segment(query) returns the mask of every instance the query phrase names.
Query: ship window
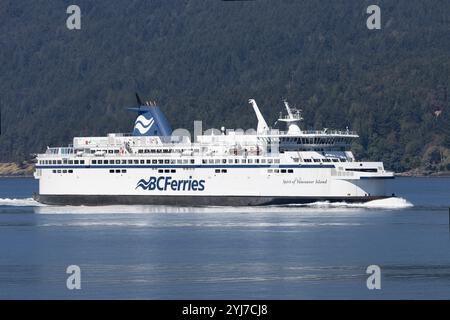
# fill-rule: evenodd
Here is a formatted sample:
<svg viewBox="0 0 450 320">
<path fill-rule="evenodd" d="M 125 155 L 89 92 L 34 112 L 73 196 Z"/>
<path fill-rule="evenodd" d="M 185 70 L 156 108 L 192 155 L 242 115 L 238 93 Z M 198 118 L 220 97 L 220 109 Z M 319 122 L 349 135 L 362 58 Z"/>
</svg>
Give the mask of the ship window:
<svg viewBox="0 0 450 320">
<path fill-rule="evenodd" d="M 120 160 L 116 160 L 115 162 L 116 164 L 120 164 L 121 161 Z"/>
<path fill-rule="evenodd" d="M 73 170 L 68 170 L 68 173 L 73 173 Z"/>
<path fill-rule="evenodd" d="M 220 169 L 215 169 L 215 173 L 220 173 Z"/>
<path fill-rule="evenodd" d="M 304 159 L 305 162 L 309 162 L 309 163 L 313 161 L 310 159 Z"/>
<path fill-rule="evenodd" d="M 67 164 L 67 160 L 65 158 L 63 161 L 63 164 Z"/>
<path fill-rule="evenodd" d="M 165 169 L 164 172 L 166 173 L 170 173 L 170 170 L 169 169 Z"/>
<path fill-rule="evenodd" d="M 155 160 L 152 160 L 152 164 L 157 164 L 157 160 L 153 159 Z"/>
<path fill-rule="evenodd" d="M 86 162 L 84 160 L 80 160 L 80 164 L 84 164 Z"/>
<path fill-rule="evenodd" d="M 140 160 L 140 164 L 145 164 L 145 160 Z"/>
<path fill-rule="evenodd" d="M 120 170 L 118 169 L 114 171 L 117 173 L 120 173 Z"/>
<path fill-rule="evenodd" d="M 151 151 L 149 149 L 145 149 L 144 152 L 145 153 L 149 153 Z"/>
<path fill-rule="evenodd" d="M 165 164 L 169 164 L 171 162 L 168 160 L 169 159 L 165 160 L 164 161 Z"/>
<path fill-rule="evenodd" d="M 139 164 L 139 160 L 135 159 L 133 161 L 134 164 Z"/>
<path fill-rule="evenodd" d="M 161 153 L 161 149 L 157 149 L 157 151 L 156 149 L 157 153 Z"/>
<path fill-rule="evenodd" d="M 175 169 L 171 169 L 171 173 L 176 173 L 176 170 Z"/>
<path fill-rule="evenodd" d="M 286 169 L 281 169 L 281 173 L 286 173 Z"/>
<path fill-rule="evenodd" d="M 151 160 L 147 159 L 146 162 L 147 164 L 151 164 Z"/>
<path fill-rule="evenodd" d="M 98 162 L 96 160 L 92 160 L 92 164 L 96 164 Z"/>
<path fill-rule="evenodd" d="M 109 160 L 104 160 L 104 162 L 103 162 L 104 164 L 108 164 L 109 163 Z M 99 160 L 100 161 L 100 160 Z M 99 162 L 100 163 L 100 162 Z"/>
<path fill-rule="evenodd" d="M 346 162 L 346 159 L 340 159 L 341 162 Z"/>
<path fill-rule="evenodd" d="M 158 162 L 159 164 L 163 164 L 163 160 L 158 160 Z"/>
<path fill-rule="evenodd" d="M 188 162 L 187 158 L 186 160 L 185 158 L 183 161 L 183 164 L 187 164 Z"/>
<path fill-rule="evenodd" d="M 114 152 L 116 154 L 120 153 L 119 152 L 119 150 L 115 149 Z"/>
<path fill-rule="evenodd" d="M 214 160 L 213 159 L 209 159 L 209 163 L 214 163 Z"/>
<path fill-rule="evenodd" d="M 261 163 L 266 163 L 266 159 L 261 159 Z"/>
<path fill-rule="evenodd" d="M 280 163 L 280 159 L 275 159 L 275 163 Z"/>
<path fill-rule="evenodd" d="M 57 164 L 61 164 L 63 162 L 61 160 L 57 160 Z"/>
<path fill-rule="evenodd" d="M 247 162 L 246 159 L 242 159 L 241 162 L 242 163 L 246 163 Z"/>
<path fill-rule="evenodd" d="M 57 170 L 57 173 L 61 173 L 61 170 Z"/>
<path fill-rule="evenodd" d="M 259 163 L 261 161 L 259 159 L 255 159 L 255 163 Z"/>
<path fill-rule="evenodd" d="M 253 161 L 252 159 L 248 159 L 248 163 L 250 164 L 254 162 Z"/>
<path fill-rule="evenodd" d="M 128 164 L 132 164 L 134 162 L 132 160 L 128 160 Z"/>
<path fill-rule="evenodd" d="M 274 161 L 272 159 L 268 159 L 268 163 L 270 164 Z"/>
<path fill-rule="evenodd" d="M 79 164 L 79 160 L 74 160 L 74 164 Z"/>
<path fill-rule="evenodd" d="M 273 173 L 273 169 L 268 169 L 268 173 Z"/>
<path fill-rule="evenodd" d="M 274 169 L 274 173 L 279 173 L 279 169 Z"/>
<path fill-rule="evenodd" d="M 171 160 L 170 161 L 171 164 L 175 164 L 177 162 L 173 159 Z"/>
<path fill-rule="evenodd" d="M 158 173 L 164 173 L 164 170 L 160 169 L 159 168 Z"/>
<path fill-rule="evenodd" d="M 181 158 L 180 160 L 179 158 L 177 161 L 177 164 L 181 164 L 182 162 Z"/>
<path fill-rule="evenodd" d="M 235 164 L 237 164 L 239 163 L 239 159 L 235 159 L 234 163 L 235 161 Z"/>
<path fill-rule="evenodd" d="M 227 160 L 226 159 L 222 159 L 222 163 L 225 164 L 227 163 Z"/>
<path fill-rule="evenodd" d="M 202 159 L 202 164 L 206 164 L 207 162 L 207 160 L 206 159 Z"/>
<path fill-rule="evenodd" d="M 150 153 L 156 153 L 156 150 L 154 149 L 149 150 L 152 152 Z"/>
<path fill-rule="evenodd" d="M 288 169 L 288 173 L 293 173 L 293 169 Z"/>
<path fill-rule="evenodd" d="M 98 160 L 98 164 L 102 164 L 104 162 L 102 160 Z"/>
<path fill-rule="evenodd" d="M 319 159 L 313 159 L 313 161 L 317 163 L 317 162 L 321 162 L 321 160 Z"/>
<path fill-rule="evenodd" d="M 222 169 L 221 172 L 223 173 L 227 173 L 227 169 Z"/>
<path fill-rule="evenodd" d="M 333 162 L 338 162 L 338 159 L 332 159 Z"/>
<path fill-rule="evenodd" d="M 194 158 L 193 160 L 192 158 L 190 161 L 191 164 L 194 164 L 195 162 Z"/>
<path fill-rule="evenodd" d="M 114 151 L 112 150 L 108 150 L 108 153 L 113 154 Z"/>
<path fill-rule="evenodd" d="M 122 169 L 122 173 L 126 173 L 128 171 L 126 169 Z"/>
<path fill-rule="evenodd" d="M 52 170 L 52 173 L 56 173 L 56 170 Z"/>
<path fill-rule="evenodd" d="M 109 169 L 109 173 L 114 173 L 114 170 L 112 168 L 110 171 Z"/>
<path fill-rule="evenodd" d="M 232 164 L 233 163 L 233 159 L 228 159 L 228 163 Z"/>
<path fill-rule="evenodd" d="M 73 160 L 69 160 L 68 163 L 69 164 L 73 164 Z"/>
<path fill-rule="evenodd" d="M 323 159 L 323 162 L 331 162 L 331 160 L 329 159 Z"/>
<path fill-rule="evenodd" d="M 139 149 L 138 152 L 138 153 L 142 154 L 140 153 L 143 153 L 143 149 Z"/>
</svg>

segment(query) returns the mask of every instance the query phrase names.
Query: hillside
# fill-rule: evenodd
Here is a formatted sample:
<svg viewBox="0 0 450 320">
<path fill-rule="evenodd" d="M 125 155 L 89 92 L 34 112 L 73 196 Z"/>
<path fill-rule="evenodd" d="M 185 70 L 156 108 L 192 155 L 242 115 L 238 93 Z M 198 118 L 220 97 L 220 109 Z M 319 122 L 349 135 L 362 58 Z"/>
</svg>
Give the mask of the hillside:
<svg viewBox="0 0 450 320">
<path fill-rule="evenodd" d="M 178 0 L 126 1 L 120 0 L 98 1 L 76 0 L 82 11 L 82 30 L 71 31 L 66 28 L 66 9 L 73 1 L 21 1 L 3 0 L 0 4 L 0 101 L 1 111 L 0 162 L 28 160 L 30 154 L 43 151 L 47 145 L 69 144 L 73 135 L 94 135 L 131 130 L 133 118 L 124 108 L 134 104 L 134 92 L 158 101 L 175 127 L 192 128 L 193 120 L 204 120 L 204 128 L 226 126 L 230 128 L 256 127 L 256 119 L 247 102 L 248 98 L 255 98 L 267 119 L 273 124 L 282 106 L 281 97 L 304 109 L 304 128 L 352 128 L 362 136 L 352 150 L 363 159 L 383 160 L 388 168 L 401 172 L 415 169 L 433 172 L 450 170 L 450 1 L 338 1 L 262 0 L 247 2 Z M 366 28 L 366 7 L 371 4 L 379 4 L 382 9 L 382 30 L 371 31 Z"/>
</svg>

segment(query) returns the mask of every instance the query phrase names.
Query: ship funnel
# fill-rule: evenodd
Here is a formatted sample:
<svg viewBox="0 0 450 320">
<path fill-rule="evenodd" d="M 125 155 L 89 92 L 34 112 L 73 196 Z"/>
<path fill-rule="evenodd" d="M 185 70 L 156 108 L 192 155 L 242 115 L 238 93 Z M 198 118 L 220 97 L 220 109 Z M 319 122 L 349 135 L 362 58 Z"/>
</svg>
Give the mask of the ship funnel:
<svg viewBox="0 0 450 320">
<path fill-rule="evenodd" d="M 141 100 L 136 93 L 136 97 L 138 102 L 138 107 L 127 108 L 130 110 L 138 113 L 138 117 L 136 118 L 133 130 L 133 136 L 170 136 L 172 133 L 172 129 L 170 124 L 166 117 L 159 107 L 155 102 L 143 104 Z"/>
</svg>

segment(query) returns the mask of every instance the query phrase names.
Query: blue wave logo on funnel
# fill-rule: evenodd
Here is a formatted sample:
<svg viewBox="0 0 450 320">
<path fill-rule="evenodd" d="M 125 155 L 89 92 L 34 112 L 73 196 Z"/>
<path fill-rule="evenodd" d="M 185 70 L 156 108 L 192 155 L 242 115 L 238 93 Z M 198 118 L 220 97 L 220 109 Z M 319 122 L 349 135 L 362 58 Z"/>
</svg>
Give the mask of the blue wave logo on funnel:
<svg viewBox="0 0 450 320">
<path fill-rule="evenodd" d="M 154 121 L 153 117 L 149 119 L 147 119 L 143 116 L 145 115 L 141 115 L 136 119 L 134 128 L 135 132 L 136 130 L 142 135 L 144 135 L 150 130 L 154 123 Z"/>
<path fill-rule="evenodd" d="M 143 104 L 139 96 L 136 94 L 137 101 L 139 106 L 137 107 L 128 108 L 129 110 L 137 112 L 139 114 L 135 122 L 133 130 L 133 136 L 170 136 L 172 133 L 172 129 L 167 119 L 161 109 L 157 106 L 155 102 L 151 103 L 147 102 Z"/>
</svg>

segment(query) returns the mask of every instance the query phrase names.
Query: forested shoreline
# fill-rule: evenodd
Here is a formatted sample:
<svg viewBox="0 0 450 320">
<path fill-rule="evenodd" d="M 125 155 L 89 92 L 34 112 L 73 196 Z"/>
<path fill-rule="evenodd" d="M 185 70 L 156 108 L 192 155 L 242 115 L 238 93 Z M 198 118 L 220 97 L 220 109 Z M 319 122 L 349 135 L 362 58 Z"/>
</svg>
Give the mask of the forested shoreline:
<svg viewBox="0 0 450 320">
<path fill-rule="evenodd" d="M 441 174 L 450 171 L 450 110 L 449 106 L 450 82 L 450 1 L 438 1 L 276 1 L 227 2 L 219 1 L 121 1 L 76 1 L 82 12 L 82 30 L 68 30 L 65 23 L 68 1 L 22 2 L 6 0 L 0 4 L 0 59 L 1 63 L 0 96 L 2 131 L 0 137 L 0 162 L 21 164 L 49 146 L 71 144 L 73 136 L 103 135 L 109 132 L 130 132 L 134 115 L 125 109 L 135 104 L 134 92 L 158 102 L 175 128 L 192 128 L 193 120 L 204 120 L 204 127 L 255 128 L 256 120 L 246 100 L 255 98 L 269 123 L 273 124 L 282 108 L 282 97 L 303 110 L 303 129 L 349 128 L 358 132 L 360 139 L 352 146 L 357 158 L 384 162 L 386 167 L 397 172 L 415 172 L 419 174 Z M 366 7 L 377 3 L 382 9 L 382 30 L 368 30 L 366 26 Z"/>
</svg>

